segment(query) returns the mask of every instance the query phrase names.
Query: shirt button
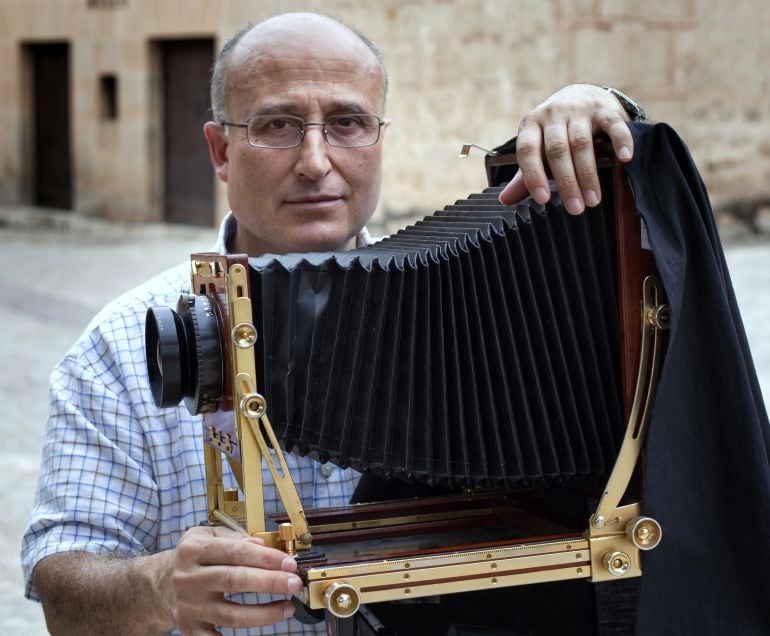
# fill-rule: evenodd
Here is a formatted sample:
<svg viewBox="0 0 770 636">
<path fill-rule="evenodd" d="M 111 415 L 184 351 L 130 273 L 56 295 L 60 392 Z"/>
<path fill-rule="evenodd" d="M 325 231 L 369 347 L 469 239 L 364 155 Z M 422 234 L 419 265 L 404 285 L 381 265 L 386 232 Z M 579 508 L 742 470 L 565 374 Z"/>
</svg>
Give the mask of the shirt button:
<svg viewBox="0 0 770 636">
<path fill-rule="evenodd" d="M 334 470 L 334 466 L 328 462 L 323 464 L 322 464 L 320 468 L 320 472 L 323 477 L 328 479 L 332 474 Z"/>
</svg>

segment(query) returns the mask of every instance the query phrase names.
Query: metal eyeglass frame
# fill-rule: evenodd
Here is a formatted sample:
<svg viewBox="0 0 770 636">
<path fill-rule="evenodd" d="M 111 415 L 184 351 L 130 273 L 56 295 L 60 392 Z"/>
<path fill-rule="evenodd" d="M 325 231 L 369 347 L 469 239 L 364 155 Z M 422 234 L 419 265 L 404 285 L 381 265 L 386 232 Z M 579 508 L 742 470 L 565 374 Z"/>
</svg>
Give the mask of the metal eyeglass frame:
<svg viewBox="0 0 770 636">
<path fill-rule="evenodd" d="M 306 121 L 300 117 L 291 115 L 256 115 L 249 117 L 245 123 L 235 123 L 222 120 L 217 123 L 222 126 L 226 126 L 242 128 L 246 129 L 247 142 L 254 147 L 273 149 L 288 149 L 297 147 L 301 145 L 304 139 L 306 128 L 310 126 L 321 126 L 322 134 L 325 141 L 330 147 L 351 148 L 368 147 L 377 144 L 381 136 L 381 131 L 385 121 L 378 116 L 368 113 L 344 113 L 319 122 Z M 271 146 L 253 143 L 249 134 L 249 122 L 256 117 L 274 117 L 293 121 L 299 124 L 298 128 L 300 135 L 297 143 L 287 146 Z M 328 133 L 326 126 L 329 121 L 349 117 L 355 117 L 362 116 L 372 117 L 378 120 L 377 134 L 374 140 L 368 143 L 349 146 L 333 143 L 329 140 Z"/>
</svg>

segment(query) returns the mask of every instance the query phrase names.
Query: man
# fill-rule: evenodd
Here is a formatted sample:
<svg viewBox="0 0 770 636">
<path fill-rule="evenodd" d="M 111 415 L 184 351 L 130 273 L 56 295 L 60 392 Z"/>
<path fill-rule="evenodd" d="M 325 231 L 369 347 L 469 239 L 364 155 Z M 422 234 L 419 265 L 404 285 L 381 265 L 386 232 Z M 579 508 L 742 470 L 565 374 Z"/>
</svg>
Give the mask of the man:
<svg viewBox="0 0 770 636">
<path fill-rule="evenodd" d="M 38 494 L 23 548 L 29 596 L 41 598 L 49 628 L 55 633 L 153 634 L 177 630 L 197 634 L 217 633 L 215 626 L 240 627 L 268 626 L 263 633 L 300 633 L 302 625 L 289 619 L 294 606 L 285 598 L 301 589 L 294 560 L 254 539 L 221 528 L 195 527 L 206 513 L 199 420 L 180 409 L 157 411 L 149 399 L 141 340 L 143 316 L 148 305 L 171 304 L 188 283 L 182 266 L 121 297 L 101 312 L 52 375 L 52 404 Z M 387 83 L 384 66 L 373 44 L 339 23 L 315 14 L 291 14 L 274 17 L 237 34 L 223 48 L 212 79 L 213 120 L 203 128 L 216 176 L 226 184 L 232 216 L 224 222 L 219 249 L 251 254 L 348 249 L 368 241 L 364 227 L 379 199 L 383 141 L 389 122 L 384 116 Z M 601 196 L 591 144 L 593 134 L 607 132 L 620 159 L 630 159 L 633 149 L 623 107 L 613 95 L 598 87 L 585 85 L 565 88 L 529 114 L 520 124 L 518 147 L 521 171 L 500 196 L 508 204 L 530 193 L 540 203 L 550 197 L 542 156 L 547 158 L 563 200 L 572 214 L 598 203 Z M 357 480 L 353 471 L 329 470 L 322 477 L 311 459 L 290 458 L 290 467 L 308 507 L 347 503 Z M 234 603 L 229 594 L 260 592 L 259 600 L 240 596 Z"/>
</svg>

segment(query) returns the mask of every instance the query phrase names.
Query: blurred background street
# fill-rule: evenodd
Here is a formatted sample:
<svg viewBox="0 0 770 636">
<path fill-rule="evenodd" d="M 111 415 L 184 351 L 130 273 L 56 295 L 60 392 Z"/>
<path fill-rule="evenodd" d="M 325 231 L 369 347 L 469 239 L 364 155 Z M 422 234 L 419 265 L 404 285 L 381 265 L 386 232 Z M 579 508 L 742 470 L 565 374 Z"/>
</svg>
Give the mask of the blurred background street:
<svg viewBox="0 0 770 636">
<path fill-rule="evenodd" d="M 5 512 L 0 519 L 0 569 L 5 573 L 0 579 L 0 633 L 34 636 L 47 633 L 39 604 L 24 600 L 19 557 L 21 536 L 35 492 L 43 430 L 48 409 L 47 379 L 53 366 L 62 356 L 94 315 L 106 302 L 157 273 L 188 258 L 191 252 L 211 249 L 215 239 L 215 230 L 166 225 L 128 225 L 28 209 L 0 211 L 0 268 L 6 274 L 0 282 L 0 400 L 4 407 L 3 433 L 5 441 L 0 450 L 0 472 L 7 480 L 2 496 Z"/>
<path fill-rule="evenodd" d="M 5 512 L 0 519 L 0 567 L 6 574 L 0 578 L 0 634 L 46 634 L 42 613 L 38 604 L 24 600 L 19 558 L 20 539 L 34 495 L 42 434 L 48 407 L 47 381 L 50 370 L 100 307 L 114 297 L 156 273 L 188 258 L 191 252 L 209 249 L 215 240 L 215 230 L 167 225 L 142 225 L 111 222 L 74 215 L 63 215 L 32 209 L 0 209 L 0 271 L 5 272 L 0 284 L 0 338 L 0 396 L 5 414 L 3 429 L 5 442 L 0 450 L 0 471 L 7 479 L 3 494 Z M 730 269 L 765 396 L 770 395 L 770 244 L 744 238 L 731 238 L 726 247 Z"/>
</svg>

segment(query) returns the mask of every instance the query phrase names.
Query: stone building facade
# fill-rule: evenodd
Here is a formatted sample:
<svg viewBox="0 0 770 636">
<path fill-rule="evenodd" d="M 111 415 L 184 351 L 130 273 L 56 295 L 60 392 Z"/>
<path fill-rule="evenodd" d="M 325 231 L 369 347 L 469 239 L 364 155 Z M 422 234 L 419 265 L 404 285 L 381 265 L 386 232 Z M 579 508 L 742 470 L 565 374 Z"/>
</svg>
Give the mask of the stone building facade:
<svg viewBox="0 0 770 636">
<path fill-rule="evenodd" d="M 481 154 L 462 161 L 457 152 L 465 141 L 491 147 L 516 133 L 518 118 L 560 86 L 580 80 L 616 86 L 641 102 L 655 119 L 671 123 L 687 141 L 717 204 L 770 196 L 770 15 L 763 0 L 646 0 L 172 0 L 1 0 L 0 11 L 0 92 L 4 97 L 0 120 L 6 138 L 0 148 L 0 203 L 52 205 L 91 215 L 134 221 L 191 220 L 213 224 L 227 207 L 223 189 L 211 175 L 200 126 L 207 118 L 207 72 L 216 51 L 232 31 L 246 21 L 289 10 L 313 10 L 337 17 L 366 33 L 382 50 L 391 76 L 388 115 L 394 122 L 386 137 L 385 180 L 375 230 L 389 229 L 481 187 L 484 180 Z"/>
</svg>

